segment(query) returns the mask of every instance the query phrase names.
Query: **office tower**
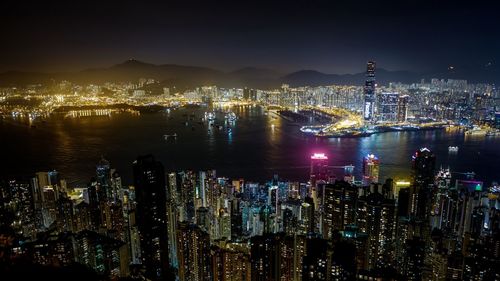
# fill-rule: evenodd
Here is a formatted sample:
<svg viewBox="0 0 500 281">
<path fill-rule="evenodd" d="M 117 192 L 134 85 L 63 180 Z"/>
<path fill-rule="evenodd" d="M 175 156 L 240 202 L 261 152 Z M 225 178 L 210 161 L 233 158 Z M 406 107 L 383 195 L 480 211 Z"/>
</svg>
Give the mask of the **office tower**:
<svg viewBox="0 0 500 281">
<path fill-rule="evenodd" d="M 393 265 L 394 250 L 395 212 L 396 205 L 395 200 L 386 198 L 381 194 L 376 191 L 367 196 L 366 201 L 366 232 L 368 236 L 368 249 L 367 253 L 368 265 L 368 269 L 380 269 L 387 268 Z"/>
<path fill-rule="evenodd" d="M 101 225 L 101 219 L 102 219 L 99 199 L 98 192 L 98 185 L 96 181 L 91 181 L 93 182 L 89 183 L 87 187 L 88 201 L 90 213 L 90 223 L 91 225 L 90 230 L 94 231 L 99 232 Z"/>
<path fill-rule="evenodd" d="M 400 95 L 398 99 L 397 112 L 397 121 L 400 122 L 406 122 L 408 114 L 408 110 L 409 96 L 407 95 Z"/>
<path fill-rule="evenodd" d="M 206 207 L 208 206 L 207 197 L 207 185 L 206 187 L 207 181 L 207 175 L 205 171 L 200 171 L 198 175 L 198 182 L 196 186 L 197 188 L 196 192 L 197 198 L 199 198 L 201 202 L 201 206 L 195 206 L 195 210 L 198 207 Z"/>
<path fill-rule="evenodd" d="M 315 226 L 314 207 L 315 209 L 314 204 L 312 198 L 308 197 L 306 197 L 305 201 L 301 204 L 300 209 L 299 223 L 300 227 L 300 233 L 304 235 L 314 232 Z"/>
<path fill-rule="evenodd" d="M 337 181 L 333 184 L 326 184 L 321 187 L 323 187 L 321 197 L 321 221 L 323 237 L 326 239 L 332 238 L 335 232 L 343 230 L 345 226 L 355 224 L 356 212 L 356 200 L 358 196 L 358 191 L 356 187 L 344 181 Z"/>
<path fill-rule="evenodd" d="M 298 216 L 296 216 L 292 210 L 288 208 L 285 208 L 283 212 L 282 210 L 283 231 L 288 235 L 292 235 L 298 232 L 298 226 L 299 228 L 298 221 Z"/>
<path fill-rule="evenodd" d="M 75 260 L 79 263 L 84 264 L 98 273 L 112 278 L 127 277 L 129 270 L 129 259 L 127 247 L 125 243 L 94 232 L 85 230 L 75 235 Z"/>
<path fill-rule="evenodd" d="M 231 239 L 231 214 L 226 210 L 228 209 L 221 209 L 219 212 L 218 221 L 219 231 L 218 231 L 220 238 L 225 239 Z"/>
<path fill-rule="evenodd" d="M 430 185 L 434 183 L 435 159 L 435 155 L 427 148 L 421 148 L 412 156 L 412 164 L 413 182 L 410 188 L 410 215 L 417 217 L 419 219 L 424 220 L 429 214 L 429 210 L 428 210 L 430 202 L 431 190 Z"/>
<path fill-rule="evenodd" d="M 376 85 L 375 78 L 375 73 L 376 63 L 370 60 L 367 64 L 366 79 L 364 89 L 364 98 L 363 117 L 366 122 L 374 122 L 375 112 L 375 97 L 376 99 L 375 92 Z"/>
<path fill-rule="evenodd" d="M 378 183 L 380 166 L 380 162 L 378 158 L 374 155 L 373 154 L 369 154 L 363 158 L 363 184 L 367 186 L 371 184 L 372 183 Z"/>
<path fill-rule="evenodd" d="M 195 213 L 196 179 L 196 175 L 193 171 L 183 172 L 179 173 L 179 177 L 180 187 L 178 187 L 179 193 L 178 193 L 181 204 L 181 208 L 179 218 L 180 221 L 187 221 L 193 223 L 195 222 Z"/>
<path fill-rule="evenodd" d="M 231 213 L 231 240 L 236 241 L 238 241 L 243 234 L 243 227 L 242 214 L 240 206 L 241 198 L 237 197 L 233 198 L 230 202 L 231 208 L 230 215 Z"/>
<path fill-rule="evenodd" d="M 259 217 L 262 224 L 264 234 L 274 233 L 274 223 L 272 211 L 271 207 L 269 205 L 265 205 L 260 208 Z"/>
<path fill-rule="evenodd" d="M 167 203 L 165 179 L 164 169 L 162 164 L 154 159 L 151 155 L 137 157 L 133 164 L 135 192 L 137 205 L 136 210 L 136 221 L 138 226 L 140 241 L 142 263 L 146 270 L 145 276 L 152 279 L 164 279 L 169 277 L 169 259 L 167 229 L 166 207 Z"/>
<path fill-rule="evenodd" d="M 96 174 L 97 188 L 98 198 L 99 202 L 106 201 L 109 197 L 110 199 L 112 194 L 111 189 L 111 174 L 110 163 L 106 159 L 102 158 L 101 159 L 96 166 Z"/>
<path fill-rule="evenodd" d="M 127 242 L 127 227 L 125 223 L 123 207 L 121 201 L 115 202 L 109 202 L 105 205 L 105 209 L 103 211 L 103 221 L 105 222 L 106 232 L 109 237 L 122 241 Z"/>
<path fill-rule="evenodd" d="M 279 203 L 279 190 L 277 185 L 269 186 L 267 199 L 267 205 L 271 207 L 276 211 L 280 210 L 279 209 L 278 207 Z"/>
<path fill-rule="evenodd" d="M 73 209 L 74 215 L 74 230 L 75 232 L 79 232 L 83 230 L 87 230 L 91 229 L 91 214 L 89 205 L 86 202 L 82 201 L 74 206 L 74 211 Z"/>
<path fill-rule="evenodd" d="M 182 222 L 178 224 L 177 237 L 177 241 L 178 251 L 177 256 L 179 265 L 178 274 L 180 281 L 208 281 L 212 280 L 212 275 L 210 251 L 210 238 L 209 234 L 203 231 L 195 225 Z"/>
<path fill-rule="evenodd" d="M 73 201 L 65 196 L 61 196 L 56 203 L 57 207 L 56 219 L 57 231 L 60 232 L 74 232 L 74 224 Z"/>
<path fill-rule="evenodd" d="M 122 188 L 122 181 L 119 173 L 113 170 L 110 182 L 111 186 L 111 196 L 109 199 L 113 201 L 116 201 L 120 199 Z"/>
<path fill-rule="evenodd" d="M 202 230 L 208 233 L 212 233 L 210 232 L 212 229 L 212 225 L 211 216 L 209 212 L 209 208 L 201 207 L 196 210 L 196 225 Z M 214 232 L 218 235 L 218 231 Z"/>
<path fill-rule="evenodd" d="M 454 189 L 451 189 L 450 183 L 451 181 L 451 172 L 447 169 L 441 169 L 438 173 L 436 177 L 435 183 L 437 188 L 433 194 L 431 200 L 430 219 L 430 223 L 432 228 L 443 229 L 451 229 L 455 220 L 455 216 L 457 200 L 458 195 Z"/>
<path fill-rule="evenodd" d="M 314 153 L 311 157 L 311 163 L 310 176 L 311 186 L 314 188 L 318 182 L 322 181 L 323 182 L 327 182 L 329 178 L 328 157 L 323 153 Z"/>
<path fill-rule="evenodd" d="M 389 199 L 396 199 L 397 197 L 395 194 L 396 188 L 396 184 L 392 178 L 387 178 L 380 191 L 384 197 L 384 198 Z"/>
<path fill-rule="evenodd" d="M 178 268 L 177 249 L 177 225 L 179 221 L 179 208 L 181 205 L 179 199 L 179 191 L 178 189 L 180 185 L 179 178 L 176 173 L 169 173 L 167 176 L 168 181 L 167 194 L 167 223 L 168 231 L 167 229 L 168 240 L 169 256 L 170 266 L 174 268 Z"/>
<path fill-rule="evenodd" d="M 252 90 L 246 87 L 243 90 L 243 99 L 247 101 L 251 99 L 251 95 L 250 93 L 251 91 Z"/>
<path fill-rule="evenodd" d="M 48 182 L 48 184 L 54 186 L 59 185 L 60 180 L 59 175 L 59 174 L 56 170 L 52 170 L 52 171 L 47 172 Z"/>
<path fill-rule="evenodd" d="M 139 233 L 137 224 L 136 215 L 136 207 L 135 188 L 132 186 L 127 186 L 122 189 L 121 196 L 123 215 L 123 221 L 126 235 L 126 240 L 128 244 L 128 250 L 130 257 L 131 264 L 136 265 L 141 264 L 141 254 Z"/>
<path fill-rule="evenodd" d="M 37 172 L 36 175 L 36 177 L 38 181 L 39 187 L 42 188 L 46 187 L 50 185 L 49 182 L 48 173 L 46 172 Z"/>
<path fill-rule="evenodd" d="M 434 179 L 435 165 L 435 155 L 427 148 L 422 148 L 416 152 L 412 158 L 413 162 L 413 167 L 412 165 L 413 170 L 414 182 L 423 186 L 426 186 L 433 183 Z"/>
<path fill-rule="evenodd" d="M 398 109 L 399 97 L 399 93 L 381 93 L 379 97 L 379 110 L 378 108 L 379 121 L 384 122 L 396 122 L 398 118 Z"/>
</svg>

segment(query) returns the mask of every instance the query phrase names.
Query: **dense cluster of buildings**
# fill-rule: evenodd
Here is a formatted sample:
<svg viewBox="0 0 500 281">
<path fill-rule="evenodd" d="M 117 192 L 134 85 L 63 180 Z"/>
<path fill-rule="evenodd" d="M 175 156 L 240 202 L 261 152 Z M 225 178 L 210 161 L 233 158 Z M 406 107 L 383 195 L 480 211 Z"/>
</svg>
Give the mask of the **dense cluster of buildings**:
<svg viewBox="0 0 500 281">
<path fill-rule="evenodd" d="M 423 148 L 415 152 L 411 164 L 412 180 L 379 180 L 380 161 L 374 154 L 367 155 L 363 162 L 363 177 L 359 181 L 352 176 L 353 166 L 345 166 L 344 173 L 334 174 L 326 154 L 316 153 L 311 156 L 310 178 L 304 182 L 288 182 L 276 177 L 264 184 L 217 176 L 215 170 L 171 172 L 165 171 L 162 164 L 150 156 L 140 156 L 133 162 L 134 182 L 131 186 L 123 184 L 119 175 L 104 158 L 96 165 L 96 175 L 85 188 L 70 188 L 56 171 L 41 172 L 29 177 L 4 180 L 0 184 L 0 256 L 3 261 L 26 258 L 36 264 L 62 268 L 77 262 L 107 278 L 145 278 L 153 280 L 361 280 L 498 280 L 500 261 L 500 187 L 496 184 L 487 186 L 469 176 L 457 179 L 448 169 L 437 169 L 435 156 L 429 149 Z"/>
<path fill-rule="evenodd" d="M 422 80 L 418 83 L 407 84 L 393 83 L 386 85 L 376 84 L 376 62 L 367 62 L 366 79 L 363 86 L 341 85 L 291 87 L 285 84 L 279 89 L 225 88 L 214 86 L 206 86 L 189 89 L 180 89 L 162 86 L 161 82 L 151 79 L 142 78 L 137 81 L 121 82 L 110 82 L 99 85 L 80 85 L 65 81 L 48 85 L 29 85 L 24 87 L 0 88 L 0 114 L 16 117 L 28 116 L 33 119 L 48 114 L 62 108 L 70 109 L 89 108 L 103 109 L 119 105 L 146 106 L 151 105 L 176 106 L 194 103 L 214 103 L 234 102 L 259 104 L 265 106 L 299 110 L 306 108 L 337 109 L 344 109 L 363 117 L 364 121 L 369 124 L 380 123 L 400 123 L 408 121 L 421 122 L 428 120 L 446 121 L 464 125 L 487 125 L 491 127 L 500 126 L 500 91 L 492 84 L 470 84 L 466 80 L 440 79 Z"/>
</svg>

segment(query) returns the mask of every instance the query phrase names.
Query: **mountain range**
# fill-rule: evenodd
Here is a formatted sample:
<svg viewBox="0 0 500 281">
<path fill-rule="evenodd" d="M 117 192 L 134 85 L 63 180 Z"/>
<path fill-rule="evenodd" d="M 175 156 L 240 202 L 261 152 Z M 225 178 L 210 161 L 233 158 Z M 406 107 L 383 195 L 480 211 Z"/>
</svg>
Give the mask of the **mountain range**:
<svg viewBox="0 0 500 281">
<path fill-rule="evenodd" d="M 128 60 L 124 62 L 105 68 L 96 68 L 75 72 L 68 72 L 50 73 L 11 71 L 0 73 L 0 86 L 17 86 L 31 84 L 45 84 L 65 80 L 77 83 L 97 83 L 127 81 L 136 81 L 140 78 L 152 78 L 160 81 L 162 86 L 184 88 L 206 85 L 217 85 L 221 87 L 248 87 L 266 89 L 279 87 L 283 82 L 293 87 L 300 86 L 339 85 L 362 85 L 365 80 L 365 72 L 350 74 L 328 74 L 313 70 L 302 70 L 290 73 L 282 73 L 269 69 L 250 67 L 243 68 L 230 72 L 225 72 L 211 68 L 170 64 L 157 65 L 134 60 Z M 386 85 L 390 82 L 412 83 L 433 78 L 448 79 L 465 79 L 472 83 L 489 83 L 496 84 L 500 83 L 500 66 L 489 64 L 485 66 L 465 67 L 455 67 L 440 71 L 428 72 L 392 71 L 381 68 L 376 69 L 376 79 L 378 84 Z"/>
</svg>

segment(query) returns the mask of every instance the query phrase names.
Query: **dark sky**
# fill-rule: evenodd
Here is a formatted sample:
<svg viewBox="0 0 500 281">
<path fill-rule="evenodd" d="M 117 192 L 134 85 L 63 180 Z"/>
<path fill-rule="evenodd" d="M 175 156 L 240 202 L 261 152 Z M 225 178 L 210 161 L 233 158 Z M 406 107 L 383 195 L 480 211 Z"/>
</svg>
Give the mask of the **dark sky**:
<svg viewBox="0 0 500 281">
<path fill-rule="evenodd" d="M 380 67 L 392 70 L 409 70 L 416 71 L 442 69 L 449 65 L 481 65 L 489 62 L 500 63 L 500 20 L 499 5 L 485 1 L 472 1 L 467 5 L 445 0 L 425 1 L 286 1 L 226 1 L 186 1 L 182 4 L 166 0 L 159 3 L 142 1 L 114 3 L 103 1 L 68 1 L 62 4 L 40 3 L 36 4 L 11 1 L 0 4 L 0 70 L 53 71 L 81 70 L 85 68 L 109 66 L 131 58 L 158 64 L 170 63 L 205 66 L 226 70 L 232 70 L 246 66 L 266 67 L 285 72 L 303 69 L 312 69 L 332 73 L 349 73 L 362 71 L 367 60 L 375 59 Z"/>
</svg>

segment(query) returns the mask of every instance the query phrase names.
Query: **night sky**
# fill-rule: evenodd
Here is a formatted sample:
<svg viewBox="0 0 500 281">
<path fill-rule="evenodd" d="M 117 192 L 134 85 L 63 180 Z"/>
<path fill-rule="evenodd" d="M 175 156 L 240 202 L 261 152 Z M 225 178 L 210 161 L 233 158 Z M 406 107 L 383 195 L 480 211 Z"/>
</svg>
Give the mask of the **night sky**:
<svg viewBox="0 0 500 281">
<path fill-rule="evenodd" d="M 350 73 L 362 71 L 367 60 L 375 59 L 379 66 L 391 70 L 423 71 L 443 69 L 450 65 L 484 65 L 488 63 L 500 63 L 500 27 L 499 4 L 487 3 L 496 1 L 474 1 L 467 5 L 452 1 L 373 1 L 338 1 L 353 4 L 332 4 L 328 1 L 275 1 L 271 4 L 261 1 L 250 1 L 245 4 L 234 1 L 190 1 L 186 4 L 175 3 L 161 4 L 143 1 L 112 3 L 66 1 L 62 4 L 38 3 L 2 3 L 0 21 L 0 71 L 14 70 L 35 71 L 71 71 L 94 67 L 106 67 L 131 58 L 157 64 L 170 63 L 211 67 L 227 71 L 248 66 L 269 68 L 284 72 L 306 69 L 313 69 L 330 73 Z"/>
</svg>

